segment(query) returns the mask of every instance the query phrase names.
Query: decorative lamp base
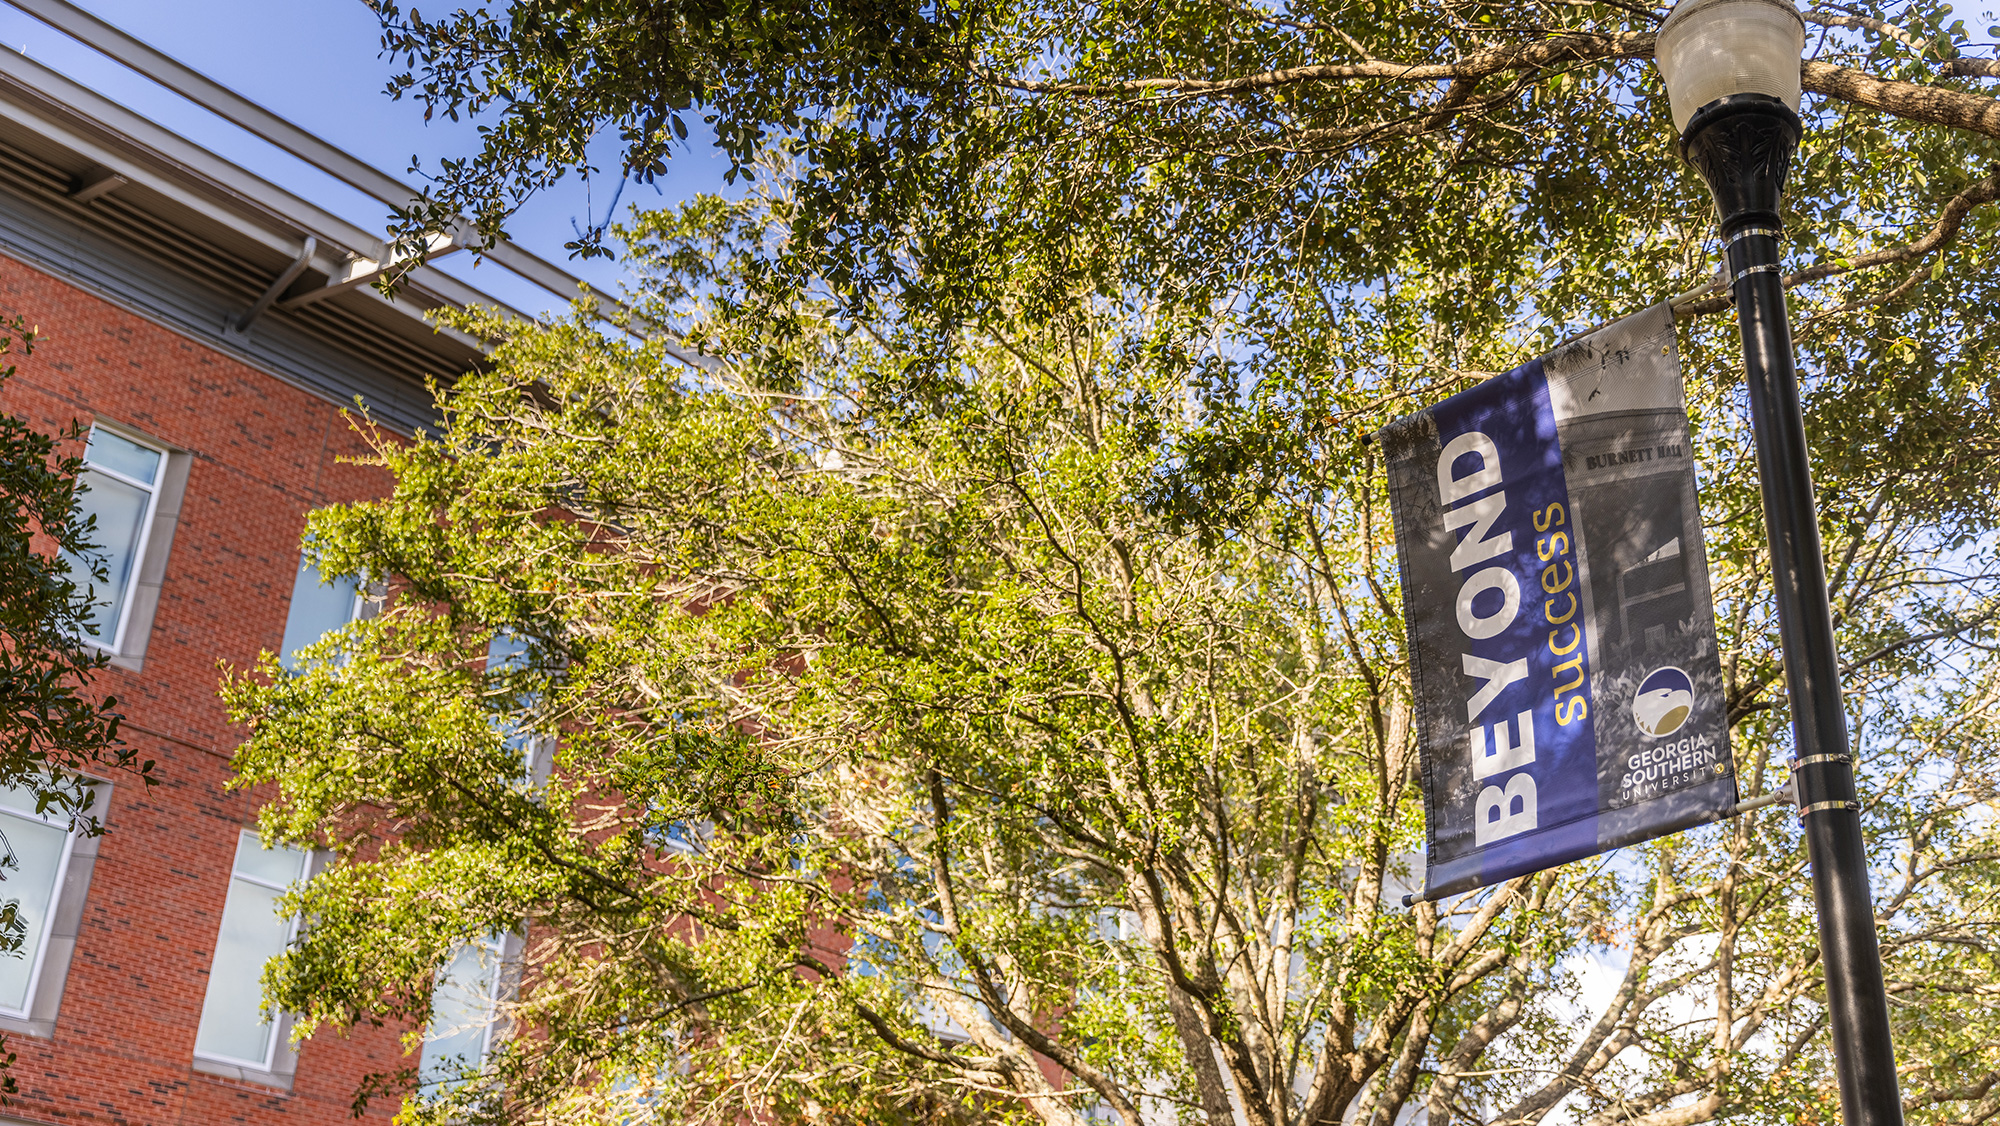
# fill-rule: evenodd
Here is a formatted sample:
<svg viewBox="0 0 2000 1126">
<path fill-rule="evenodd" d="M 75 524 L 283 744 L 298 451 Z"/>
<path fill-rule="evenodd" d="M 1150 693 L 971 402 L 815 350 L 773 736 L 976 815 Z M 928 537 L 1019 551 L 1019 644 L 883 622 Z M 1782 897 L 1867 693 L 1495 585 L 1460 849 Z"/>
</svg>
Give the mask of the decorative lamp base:
<svg viewBox="0 0 2000 1126">
<path fill-rule="evenodd" d="M 1752 224 L 1776 228 L 1781 225 L 1779 207 L 1793 155 L 1803 135 L 1799 116 L 1777 98 L 1759 94 L 1735 94 L 1708 103 L 1694 113 L 1681 140 L 1681 153 L 1701 174 L 1714 194 L 1725 238 L 1737 228 Z"/>
</svg>

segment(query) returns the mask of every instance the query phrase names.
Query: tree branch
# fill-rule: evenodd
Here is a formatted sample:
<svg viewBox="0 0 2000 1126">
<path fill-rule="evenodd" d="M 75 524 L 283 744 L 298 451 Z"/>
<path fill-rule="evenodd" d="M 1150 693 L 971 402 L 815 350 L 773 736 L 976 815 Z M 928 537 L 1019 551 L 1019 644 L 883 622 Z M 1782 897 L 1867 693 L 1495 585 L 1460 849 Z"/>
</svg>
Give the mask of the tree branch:
<svg viewBox="0 0 2000 1126">
<path fill-rule="evenodd" d="M 1472 53 L 1449 63 L 1414 63 L 1372 59 L 1354 63 L 1307 65 L 1221 79 L 1151 77 L 1105 82 L 1075 82 L 1024 79 L 973 66 L 972 74 L 993 86 L 1027 93 L 1102 98 L 1149 97 L 1223 97 L 1312 83 L 1366 81 L 1417 83 L 1478 80 L 1502 72 L 1540 70 L 1569 63 L 1652 58 L 1656 37 L 1652 32 L 1593 33 L 1573 31 L 1530 43 Z M 1801 73 L 1804 90 L 1911 120 L 2000 137 L 2000 100 L 1977 94 L 1879 77 L 1857 69 L 1805 60 Z"/>
<path fill-rule="evenodd" d="M 1948 201 L 1930 231 L 1913 242 L 1840 261 L 1817 264 L 1786 278 L 1787 286 L 1809 283 L 1846 272 L 1908 260 L 1929 254 L 1957 236 L 1968 213 L 1975 207 L 2000 200 L 2000 166 L 1996 166 L 1986 176 L 1974 181 Z"/>
<path fill-rule="evenodd" d="M 1784 277 L 1782 284 L 1785 289 L 1868 268 L 1899 263 L 1929 255 L 1957 237 L 1970 210 L 2000 200 L 2000 166 L 1949 199 L 1931 230 L 1915 241 L 1848 258 L 1822 262 Z M 1823 318 L 1892 300 L 1906 292 L 1921 278 L 1921 270 L 1885 292 L 1808 318 L 1808 324 Z M 1699 316 L 1729 308 L 1733 295 L 1724 293 L 1690 300 L 1674 305 L 1675 316 Z"/>
<path fill-rule="evenodd" d="M 1468 1028 L 1441 1067 L 1427 1095 L 1426 1110 L 1431 1126 L 1449 1126 L 1452 1115 L 1452 1100 L 1467 1073 L 1474 1067 L 1494 1040 L 1514 1026 L 1521 1018 L 1529 985 L 1526 956 L 1517 956 L 1508 988 L 1499 1001 Z"/>
<path fill-rule="evenodd" d="M 1307 83 L 1362 80 L 1385 80 L 1399 82 L 1473 81 L 1505 71 L 1542 69 L 1559 64 L 1622 58 L 1650 58 L 1656 37 L 1650 32 L 1626 32 L 1614 34 L 1568 33 L 1535 42 L 1471 54 L 1451 63 L 1407 63 L 1374 59 L 1351 64 L 1316 64 L 1216 80 L 1158 77 L 1096 83 L 1026 80 L 975 69 L 974 73 L 993 85 L 1022 92 L 1092 97 L 1121 97 L 1156 94 L 1209 97 L 1268 90 Z"/>
<path fill-rule="evenodd" d="M 2000 60 L 1968 58 L 1951 59 L 1940 67 L 1940 74 L 1949 77 L 1977 77 L 2000 78 Z"/>
<path fill-rule="evenodd" d="M 1930 41 L 1916 38 L 1905 29 L 1878 19 L 1853 15 L 1810 11 L 1799 14 L 1805 22 L 1821 25 L 1865 29 L 1898 41 L 1915 51 L 1922 52 L 1930 45 Z"/>
<path fill-rule="evenodd" d="M 2000 138 L 2000 99 L 1969 93 L 1896 80 L 1882 79 L 1859 70 L 1815 61 L 1805 61 L 1801 71 L 1805 90 L 1915 121 L 1966 130 Z"/>
</svg>

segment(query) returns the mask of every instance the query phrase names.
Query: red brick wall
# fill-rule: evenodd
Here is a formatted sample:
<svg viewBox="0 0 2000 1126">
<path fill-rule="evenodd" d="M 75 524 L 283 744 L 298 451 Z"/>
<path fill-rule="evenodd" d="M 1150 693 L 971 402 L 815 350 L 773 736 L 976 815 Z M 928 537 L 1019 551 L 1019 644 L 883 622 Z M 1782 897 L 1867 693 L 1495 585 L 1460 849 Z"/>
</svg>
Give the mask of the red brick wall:
<svg viewBox="0 0 2000 1126">
<path fill-rule="evenodd" d="M 8 1035 L 21 1092 L 0 1109 L 0 1116 L 33 1122 L 181 1124 L 349 1122 L 352 1095 L 363 1073 L 405 1067 L 395 1030 L 363 1030 L 347 1041 L 325 1031 L 301 1047 L 293 1090 L 286 1092 L 205 1075 L 191 1069 L 194 1040 L 239 828 L 252 824 L 260 795 L 226 790 L 227 756 L 237 740 L 217 699 L 218 661 L 242 667 L 281 641 L 306 511 L 318 505 L 381 494 L 388 480 L 378 471 L 337 462 L 366 446 L 332 404 L 22 264 L 0 257 L 0 315 L 20 315 L 40 333 L 34 352 L 0 390 L 0 408 L 50 430 L 103 416 L 192 454 L 192 468 L 141 673 L 110 669 L 101 683 L 122 702 L 128 741 L 159 762 L 157 787 L 114 779 L 103 837 L 53 1039 Z M 374 1102 L 368 1120 L 387 1121 L 394 1099 Z"/>
</svg>

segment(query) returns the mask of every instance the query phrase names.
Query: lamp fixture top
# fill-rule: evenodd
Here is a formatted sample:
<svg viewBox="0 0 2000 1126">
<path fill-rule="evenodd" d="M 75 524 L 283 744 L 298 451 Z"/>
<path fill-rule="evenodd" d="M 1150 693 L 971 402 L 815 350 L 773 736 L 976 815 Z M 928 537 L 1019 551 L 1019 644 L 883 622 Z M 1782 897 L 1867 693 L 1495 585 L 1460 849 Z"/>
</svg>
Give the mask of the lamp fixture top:
<svg viewBox="0 0 2000 1126">
<path fill-rule="evenodd" d="M 1805 24 L 1788 0 L 1680 0 L 1659 30 L 1655 56 L 1666 84 L 1676 129 L 1684 133 L 1697 110 L 1722 98 L 1739 94 L 1759 94 L 1777 98 L 1795 112 L 1801 100 L 1801 61 L 1805 39 Z"/>
</svg>

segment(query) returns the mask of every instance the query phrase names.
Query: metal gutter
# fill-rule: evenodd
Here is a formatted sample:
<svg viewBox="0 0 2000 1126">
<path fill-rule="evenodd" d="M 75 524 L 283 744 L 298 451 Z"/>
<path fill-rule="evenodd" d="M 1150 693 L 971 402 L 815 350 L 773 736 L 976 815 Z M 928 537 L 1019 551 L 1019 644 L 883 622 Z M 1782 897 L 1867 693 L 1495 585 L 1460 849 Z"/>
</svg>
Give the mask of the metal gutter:
<svg viewBox="0 0 2000 1126">
<path fill-rule="evenodd" d="M 318 247 L 307 266 L 330 278 L 346 275 L 357 262 L 377 262 L 387 255 L 388 243 L 364 229 L 253 174 L 52 69 L 16 52 L 0 50 L 0 113 L 96 163 L 107 174 L 70 196 L 87 203 L 90 186 L 102 187 L 101 196 L 133 183 L 291 258 L 309 238 Z M 525 318 L 529 314 L 431 267 L 419 267 L 408 280 L 421 293 L 448 304 L 493 306 Z M 207 189 L 197 192 L 184 185 L 192 183 Z"/>
<path fill-rule="evenodd" d="M 9 4 L 390 207 L 407 207 L 419 194 L 401 180 L 327 142 L 90 13 L 64 0 L 5 0 Z M 345 244 L 353 258 L 379 263 L 388 258 L 386 242 L 223 161 L 149 121 L 41 66 L 30 63 L 36 70 L 61 83 L 72 105 L 89 105 L 89 113 L 129 131 L 128 135 L 152 140 L 154 148 L 170 153 L 180 148 L 198 156 L 187 161 L 198 174 L 219 182 L 243 181 L 259 190 L 246 193 L 254 201 L 265 195 L 282 198 L 276 209 L 264 204 L 287 227 L 286 214 L 312 216 L 313 231 L 300 230 L 293 247 L 308 233 Z M 500 241 L 479 255 L 567 302 L 586 292 L 605 321 L 645 328 L 648 324 L 617 300 L 590 287 L 564 269 L 509 241 Z M 527 315 L 429 266 L 419 266 L 408 278 L 455 304 L 469 304 L 446 295 L 463 292 L 477 295 L 476 303 L 497 306 L 519 315 Z M 664 340 L 668 354 L 683 363 L 712 373 L 720 367 L 720 360 Z M 321 270 L 330 278 L 342 272 L 342 268 Z"/>
<path fill-rule="evenodd" d="M 6 0 L 10 4 L 366 194 L 394 208 L 405 208 L 420 194 L 396 177 L 312 134 L 66 0 Z M 504 240 L 483 252 L 483 256 L 565 300 L 575 297 L 584 283 L 556 265 Z M 622 311 L 619 302 L 592 292 L 607 319 Z M 361 255 L 381 260 L 383 253 Z"/>
</svg>

